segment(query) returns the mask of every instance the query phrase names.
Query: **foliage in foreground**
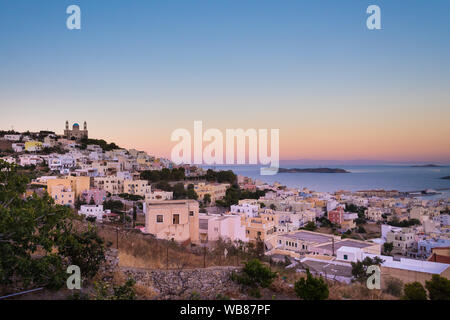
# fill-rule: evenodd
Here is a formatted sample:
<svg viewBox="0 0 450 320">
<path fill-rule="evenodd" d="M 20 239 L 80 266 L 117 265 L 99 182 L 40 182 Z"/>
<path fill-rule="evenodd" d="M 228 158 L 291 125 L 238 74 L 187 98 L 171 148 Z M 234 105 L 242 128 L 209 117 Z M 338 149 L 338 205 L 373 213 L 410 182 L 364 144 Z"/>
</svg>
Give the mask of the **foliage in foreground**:
<svg viewBox="0 0 450 320">
<path fill-rule="evenodd" d="M 34 194 L 30 197 L 25 197 L 26 186 L 29 181 L 27 177 L 17 172 L 17 167 L 0 160 L 0 285 L 11 286 L 19 286 L 25 288 L 32 286 L 43 286 L 55 289 L 60 288 L 65 282 L 67 275 L 65 271 L 68 265 L 79 263 L 82 275 L 88 277 L 97 272 L 104 258 L 104 245 L 93 229 L 83 234 L 76 232 L 72 225 L 72 215 L 70 209 L 66 207 L 55 205 L 53 200 L 47 195 L 39 197 Z"/>
<path fill-rule="evenodd" d="M 94 300 L 136 300 L 136 295 L 134 287 L 135 283 L 136 283 L 134 279 L 130 278 L 121 286 L 112 286 L 112 287 L 108 284 L 104 282 L 96 282 L 94 285 L 95 293 L 93 297 Z"/>
</svg>

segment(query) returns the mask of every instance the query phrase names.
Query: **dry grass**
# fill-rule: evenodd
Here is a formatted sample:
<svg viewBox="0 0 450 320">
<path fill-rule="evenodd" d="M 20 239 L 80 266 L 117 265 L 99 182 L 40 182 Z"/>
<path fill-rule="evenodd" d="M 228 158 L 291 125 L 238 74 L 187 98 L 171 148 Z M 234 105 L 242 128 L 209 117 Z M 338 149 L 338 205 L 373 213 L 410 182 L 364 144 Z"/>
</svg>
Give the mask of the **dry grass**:
<svg viewBox="0 0 450 320">
<path fill-rule="evenodd" d="M 126 230 L 120 229 L 118 235 L 114 226 L 104 224 L 97 226 L 99 236 L 104 239 L 105 243 L 113 248 L 117 248 L 117 236 L 118 238 L 119 260 L 119 265 L 123 267 L 154 269 L 174 269 L 199 268 L 217 266 L 230 266 L 239 264 L 241 262 L 234 256 L 228 256 L 226 260 L 223 255 L 223 251 L 207 251 L 205 255 L 202 248 L 196 247 L 192 248 L 188 245 L 180 245 L 175 242 L 156 239 L 152 236 L 143 234 L 137 230 L 131 229 Z M 77 222 L 77 229 L 85 229 L 89 226 L 84 222 Z"/>
<path fill-rule="evenodd" d="M 359 283 L 346 284 L 342 283 L 334 282 L 329 282 L 329 286 L 330 294 L 329 299 L 332 300 L 393 300 L 398 299 L 390 295 L 384 293 L 380 290 L 370 290 L 365 286 Z"/>
</svg>

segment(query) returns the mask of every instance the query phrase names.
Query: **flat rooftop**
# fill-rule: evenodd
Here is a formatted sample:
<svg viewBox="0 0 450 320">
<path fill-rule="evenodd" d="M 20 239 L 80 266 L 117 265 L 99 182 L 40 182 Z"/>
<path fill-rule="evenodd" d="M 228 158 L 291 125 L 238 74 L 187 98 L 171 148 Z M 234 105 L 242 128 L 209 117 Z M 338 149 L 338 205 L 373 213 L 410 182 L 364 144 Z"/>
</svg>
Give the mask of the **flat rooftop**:
<svg viewBox="0 0 450 320">
<path fill-rule="evenodd" d="M 191 203 L 196 203 L 197 201 L 190 199 L 185 199 L 181 200 L 171 200 L 153 201 L 147 201 L 147 205 L 150 206 L 158 206 L 173 205 Z"/>
<path fill-rule="evenodd" d="M 342 247 L 363 248 L 369 247 L 377 244 L 373 243 L 366 243 L 348 239 L 344 239 L 346 240 L 339 241 L 335 241 L 334 248 L 335 251 Z M 327 250 L 332 251 L 332 244 L 324 244 L 317 247 L 319 248 Z"/>
<path fill-rule="evenodd" d="M 309 268 L 312 271 L 318 272 L 322 274 L 326 274 L 330 276 L 348 277 L 351 278 L 352 276 L 352 267 L 350 264 L 346 265 L 342 264 L 338 264 L 328 261 L 319 261 L 306 258 L 305 260 L 301 262 L 301 266 Z"/>
<path fill-rule="evenodd" d="M 313 233 L 302 231 L 295 232 L 297 233 L 283 235 L 284 237 L 296 240 L 298 240 L 317 243 L 326 243 L 332 241 L 333 237 L 334 236 L 317 233 Z"/>
</svg>

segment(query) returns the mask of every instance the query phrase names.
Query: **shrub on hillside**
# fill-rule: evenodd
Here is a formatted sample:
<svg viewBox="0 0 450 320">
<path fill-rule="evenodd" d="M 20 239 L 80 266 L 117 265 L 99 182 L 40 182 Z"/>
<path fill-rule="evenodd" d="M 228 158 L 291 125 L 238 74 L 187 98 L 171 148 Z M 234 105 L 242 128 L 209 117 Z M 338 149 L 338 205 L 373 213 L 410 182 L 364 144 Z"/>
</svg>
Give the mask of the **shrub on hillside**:
<svg viewBox="0 0 450 320">
<path fill-rule="evenodd" d="M 411 283 L 405 284 L 404 289 L 404 294 L 403 299 L 406 300 L 427 300 L 427 294 L 425 289 L 421 283 L 417 282 L 413 282 Z"/>
<path fill-rule="evenodd" d="M 329 296 L 329 289 L 327 284 L 322 277 L 319 278 L 313 277 L 308 268 L 307 271 L 307 277 L 299 280 L 294 284 L 294 288 L 296 295 L 300 298 L 304 300 L 326 300 Z"/>
</svg>

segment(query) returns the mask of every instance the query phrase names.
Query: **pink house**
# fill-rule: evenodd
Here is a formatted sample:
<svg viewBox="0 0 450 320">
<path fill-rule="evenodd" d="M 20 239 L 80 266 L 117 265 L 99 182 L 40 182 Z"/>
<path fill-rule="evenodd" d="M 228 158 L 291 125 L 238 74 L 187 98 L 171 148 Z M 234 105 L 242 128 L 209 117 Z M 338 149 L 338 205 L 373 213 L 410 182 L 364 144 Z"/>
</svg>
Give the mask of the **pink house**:
<svg viewBox="0 0 450 320">
<path fill-rule="evenodd" d="M 81 200 L 82 200 L 89 204 L 93 198 L 95 205 L 101 205 L 106 200 L 106 196 L 107 194 L 106 190 L 92 189 L 84 191 L 81 195 Z"/>
</svg>

